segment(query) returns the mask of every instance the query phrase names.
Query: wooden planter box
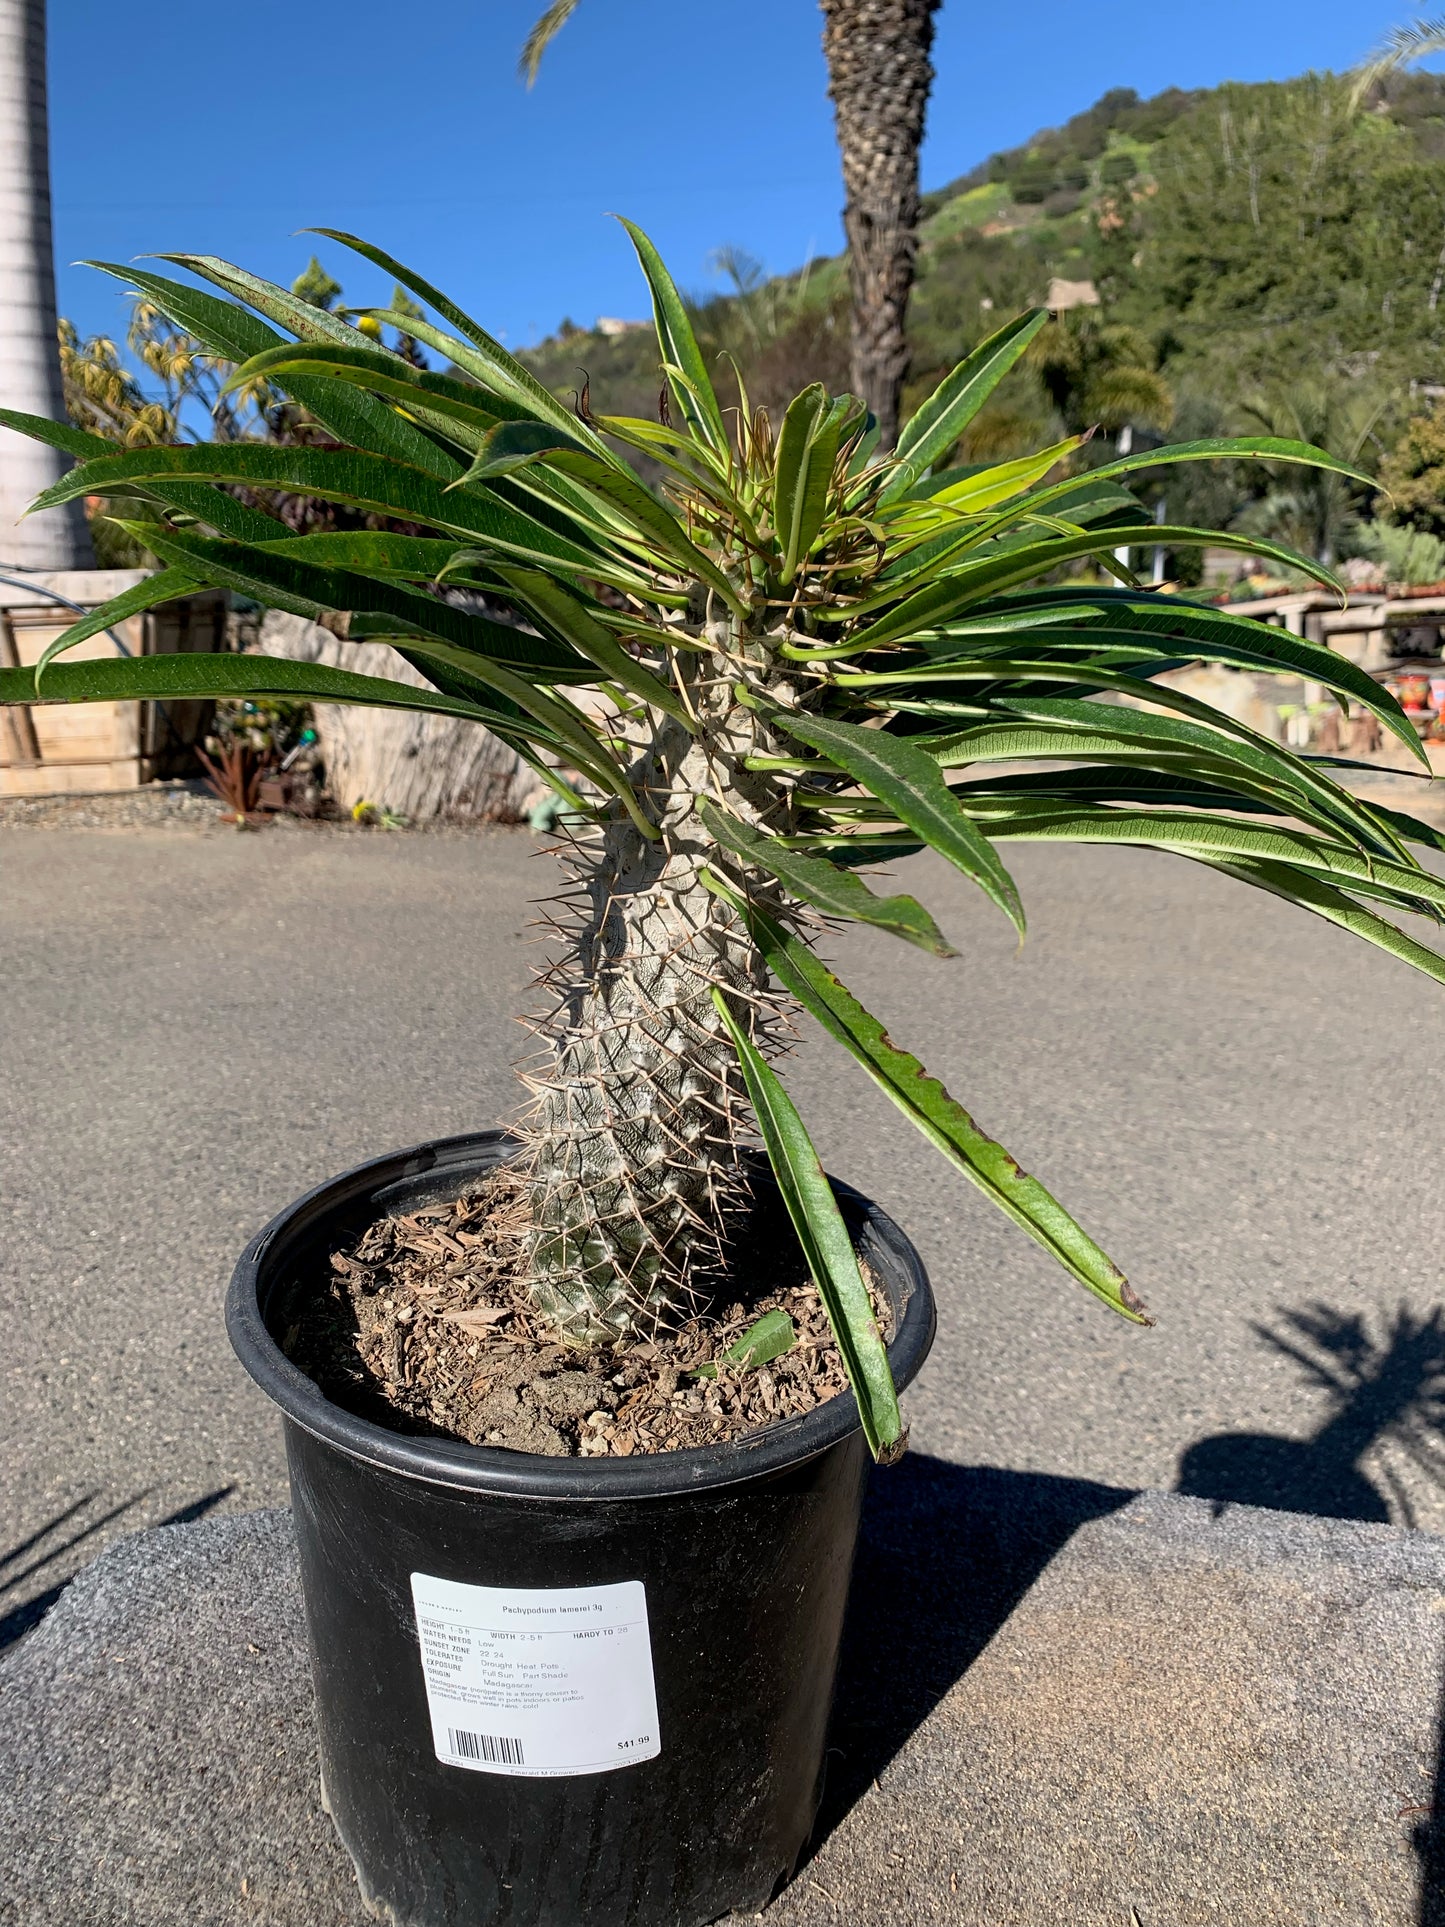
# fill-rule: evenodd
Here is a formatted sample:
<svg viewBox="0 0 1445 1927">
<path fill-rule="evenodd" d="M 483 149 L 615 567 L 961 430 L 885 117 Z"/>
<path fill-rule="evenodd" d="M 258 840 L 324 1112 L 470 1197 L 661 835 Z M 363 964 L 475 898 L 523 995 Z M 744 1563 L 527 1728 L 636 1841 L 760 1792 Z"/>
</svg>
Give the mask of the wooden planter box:
<svg viewBox="0 0 1445 1927">
<path fill-rule="evenodd" d="M 194 746 L 205 734 L 213 708 L 209 701 L 61 704 L 0 710 L 0 797 L 129 790 L 154 779 L 195 774 Z M 76 610 L 50 599 L 55 594 L 89 611 L 145 578 L 145 570 L 39 571 L 23 589 L 0 583 L 0 667 L 34 665 L 45 647 L 77 619 Z M 217 651 L 225 647 L 225 593 L 209 589 L 117 624 L 116 633 L 135 655 Z M 69 660 L 114 657 L 117 645 L 103 632 L 70 651 Z"/>
</svg>

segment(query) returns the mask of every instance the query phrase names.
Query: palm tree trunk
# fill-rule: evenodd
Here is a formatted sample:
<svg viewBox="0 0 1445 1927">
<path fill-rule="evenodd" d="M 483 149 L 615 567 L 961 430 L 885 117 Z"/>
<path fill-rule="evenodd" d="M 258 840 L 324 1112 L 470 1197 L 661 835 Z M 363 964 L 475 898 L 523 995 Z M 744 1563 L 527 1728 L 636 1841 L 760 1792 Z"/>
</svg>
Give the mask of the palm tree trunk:
<svg viewBox="0 0 1445 1927">
<path fill-rule="evenodd" d="M 919 205 L 919 154 L 933 69 L 929 58 L 933 37 L 933 14 L 940 0 L 820 0 L 824 19 L 823 45 L 828 64 L 845 187 L 844 225 L 848 244 L 852 301 L 852 384 L 878 420 L 882 447 L 892 447 L 897 439 L 901 391 L 909 365 L 904 323 L 914 275 Z"/>
<path fill-rule="evenodd" d="M 56 334 L 57 321 L 51 224 L 45 53 L 45 0 L 0 0 L 0 405 L 64 422 L 65 416 Z M 28 502 L 71 466 L 64 454 L 0 427 L 0 564 L 36 570 L 74 569 L 94 566 L 85 513 L 78 502 L 19 522 Z"/>
</svg>

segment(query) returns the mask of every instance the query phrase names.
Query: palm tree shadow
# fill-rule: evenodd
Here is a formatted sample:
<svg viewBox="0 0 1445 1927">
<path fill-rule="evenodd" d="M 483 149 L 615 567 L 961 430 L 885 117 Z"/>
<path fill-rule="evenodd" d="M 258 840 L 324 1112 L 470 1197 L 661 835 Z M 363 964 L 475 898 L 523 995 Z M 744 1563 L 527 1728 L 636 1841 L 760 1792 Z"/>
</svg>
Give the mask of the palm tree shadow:
<svg viewBox="0 0 1445 1927">
<path fill-rule="evenodd" d="M 1309 1384 L 1327 1394 L 1328 1410 L 1313 1434 L 1304 1440 L 1263 1433 L 1224 1433 L 1199 1441 L 1181 1455 L 1177 1490 L 1220 1503 L 1243 1503 L 1336 1518 L 1416 1525 L 1409 1494 L 1389 1464 L 1398 1453 L 1436 1485 L 1445 1487 L 1445 1307 L 1422 1317 L 1401 1306 L 1378 1338 L 1372 1338 L 1364 1318 L 1319 1303 L 1280 1314 L 1279 1329 L 1256 1325 L 1260 1340 L 1296 1364 Z M 1418 1927 L 1445 1927 L 1445 1701 L 1442 1697 L 1438 1714 L 1434 1788 L 1428 1805 L 1401 1813 L 1419 1813 L 1411 1835 L 1420 1868 Z M 1371 1453 L 1371 1474 L 1361 1465 Z"/>
<path fill-rule="evenodd" d="M 1378 1447 L 1388 1446 L 1441 1487 L 1445 1478 L 1445 1307 L 1420 1316 L 1401 1306 L 1378 1338 L 1372 1337 L 1364 1317 L 1319 1303 L 1280 1314 L 1277 1328 L 1255 1325 L 1260 1341 L 1298 1365 L 1307 1383 L 1328 1396 L 1327 1416 L 1310 1437 L 1299 1439 L 1265 1433 L 1224 1433 L 1195 1442 L 1180 1458 L 1176 1490 L 1219 1503 L 1240 1503 L 1332 1517 L 1416 1525 L 1409 1494 Z M 1360 1462 L 1373 1451 L 1372 1470 L 1368 1475 Z"/>
<path fill-rule="evenodd" d="M 148 1495 L 143 1491 L 98 1514 L 85 1515 L 101 1495 L 91 1491 L 56 1513 L 25 1538 L 0 1551 L 0 1654 L 37 1626 L 68 1586 L 77 1550 L 140 1503 Z M 181 1524 L 202 1518 L 235 1490 L 228 1484 L 184 1505 L 154 1523 L 158 1526 Z M 5 1594 L 13 1596 L 33 1580 L 43 1580 L 47 1570 L 66 1574 L 15 1604 L 6 1606 Z"/>
</svg>

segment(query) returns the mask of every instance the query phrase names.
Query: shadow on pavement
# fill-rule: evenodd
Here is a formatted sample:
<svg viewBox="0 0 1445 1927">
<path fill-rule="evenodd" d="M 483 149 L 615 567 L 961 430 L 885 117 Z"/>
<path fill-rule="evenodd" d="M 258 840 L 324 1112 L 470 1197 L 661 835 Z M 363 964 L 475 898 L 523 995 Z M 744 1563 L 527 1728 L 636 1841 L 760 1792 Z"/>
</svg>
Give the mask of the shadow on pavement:
<svg viewBox="0 0 1445 1927">
<path fill-rule="evenodd" d="M 1333 1517 L 1416 1525 L 1408 1495 L 1380 1457 L 1368 1477 L 1359 1463 L 1375 1445 L 1389 1443 L 1437 1485 L 1445 1484 L 1445 1308 L 1421 1317 L 1401 1307 L 1379 1338 L 1372 1338 L 1363 1317 L 1318 1303 L 1281 1314 L 1278 1329 L 1255 1325 L 1260 1340 L 1298 1365 L 1309 1385 L 1328 1394 L 1329 1409 L 1323 1423 L 1306 1440 L 1255 1432 L 1223 1433 L 1192 1444 L 1181 1457 L 1176 1490 L 1221 1503 L 1241 1503 Z"/>
<path fill-rule="evenodd" d="M 989 1642 L 1035 1579 L 1079 1527 L 1126 1504 L 1132 1492 L 1076 1480 L 957 1465 L 912 1452 L 896 1467 L 872 1475 L 850 1605 L 830 1741 L 825 1796 L 808 1855 L 809 1859 Z"/>
<path fill-rule="evenodd" d="M 1372 1338 L 1363 1317 L 1318 1303 L 1280 1314 L 1277 1328 L 1255 1326 L 1261 1341 L 1298 1365 L 1308 1383 L 1328 1397 L 1326 1417 L 1305 1440 L 1264 1433 L 1223 1433 L 1197 1442 L 1181 1455 L 1177 1483 L 1180 1492 L 1222 1503 L 1243 1503 L 1336 1518 L 1416 1525 L 1408 1494 L 1393 1474 L 1384 1454 L 1376 1454 L 1368 1476 L 1360 1462 L 1375 1447 L 1388 1444 L 1437 1485 L 1445 1486 L 1445 1307 L 1420 1317 L 1402 1306 L 1378 1338 Z M 1437 1721 L 1435 1777 L 1429 1802 L 1401 1809 L 1401 1821 L 1412 1820 L 1411 1838 L 1420 1863 L 1419 1927 L 1445 1927 L 1445 1690 L 1443 1686 Z"/>
<path fill-rule="evenodd" d="M 81 1516 L 101 1495 L 91 1491 L 68 1506 L 27 1537 L 0 1553 L 0 1600 L 59 1561 L 138 1504 L 147 1495 L 142 1492 L 81 1524 Z M 0 1653 L 37 1625 L 68 1585 L 70 1574 L 0 1614 Z M 233 1492 L 229 1485 L 211 1492 L 155 1522 L 159 1526 L 187 1523 L 205 1515 Z M 44 1550 L 39 1549 L 65 1527 L 76 1528 Z"/>
</svg>

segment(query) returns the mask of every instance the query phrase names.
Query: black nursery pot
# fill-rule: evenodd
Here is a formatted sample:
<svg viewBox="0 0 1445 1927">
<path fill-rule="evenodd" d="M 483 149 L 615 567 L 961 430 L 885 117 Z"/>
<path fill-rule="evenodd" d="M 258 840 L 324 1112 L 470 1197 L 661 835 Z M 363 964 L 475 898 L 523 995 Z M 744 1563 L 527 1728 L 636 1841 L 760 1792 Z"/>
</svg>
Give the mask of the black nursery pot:
<svg viewBox="0 0 1445 1927">
<path fill-rule="evenodd" d="M 279 1349 L 293 1293 L 326 1275 L 328 1250 L 378 1217 L 452 1197 L 514 1149 L 502 1132 L 442 1140 L 370 1162 L 314 1190 L 276 1218 L 245 1250 L 227 1297 L 228 1332 L 244 1366 L 283 1412 L 318 1710 L 323 1797 L 373 1911 L 397 1927 L 687 1927 L 759 1908 L 792 1876 L 821 1797 L 826 1727 L 868 1460 L 852 1394 L 726 1445 L 623 1459 L 556 1459 L 391 1432 L 331 1404 Z M 839 1185 L 839 1201 L 895 1310 L 892 1368 L 900 1388 L 914 1378 L 933 1340 L 934 1308 L 926 1274 L 909 1241 L 870 1201 Z"/>
</svg>

